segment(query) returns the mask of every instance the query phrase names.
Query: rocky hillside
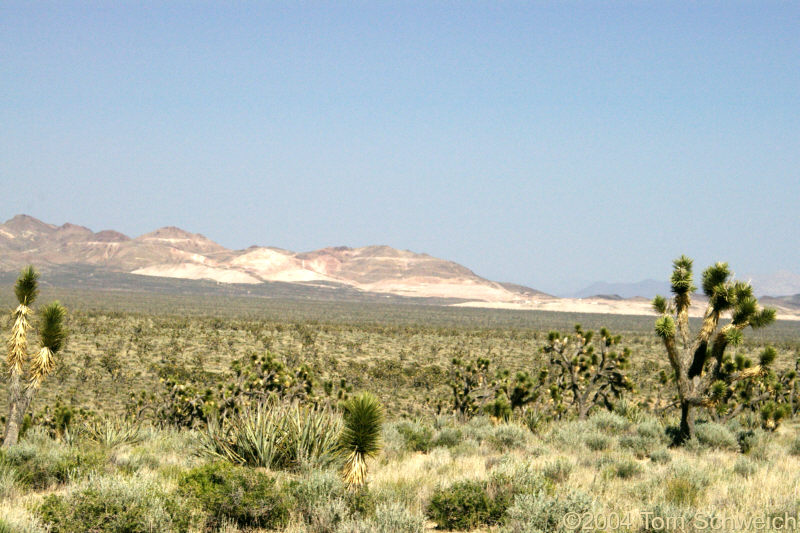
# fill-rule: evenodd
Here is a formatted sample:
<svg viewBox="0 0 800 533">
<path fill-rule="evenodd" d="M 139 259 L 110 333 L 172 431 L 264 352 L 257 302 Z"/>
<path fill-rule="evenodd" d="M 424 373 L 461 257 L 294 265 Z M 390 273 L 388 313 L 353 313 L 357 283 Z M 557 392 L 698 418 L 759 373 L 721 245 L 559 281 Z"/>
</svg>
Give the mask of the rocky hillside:
<svg viewBox="0 0 800 533">
<path fill-rule="evenodd" d="M 120 233 L 108 230 L 95 233 L 87 228 L 70 224 L 55 226 L 25 215 L 18 215 L 0 226 L 0 270 L 15 270 L 31 262 L 44 269 L 68 265 L 83 265 L 97 267 L 110 271 L 149 276 L 213 281 L 234 284 L 256 284 L 275 281 L 332 287 L 345 286 L 367 292 L 426 298 L 450 298 L 491 302 L 509 302 L 524 303 L 534 297 L 547 297 L 530 288 L 494 282 L 480 277 L 461 265 L 426 255 L 379 245 L 359 248 L 336 247 L 301 253 L 268 247 L 253 247 L 243 250 L 229 250 L 200 234 L 194 234 L 175 227 L 166 227 L 132 239 Z"/>
</svg>

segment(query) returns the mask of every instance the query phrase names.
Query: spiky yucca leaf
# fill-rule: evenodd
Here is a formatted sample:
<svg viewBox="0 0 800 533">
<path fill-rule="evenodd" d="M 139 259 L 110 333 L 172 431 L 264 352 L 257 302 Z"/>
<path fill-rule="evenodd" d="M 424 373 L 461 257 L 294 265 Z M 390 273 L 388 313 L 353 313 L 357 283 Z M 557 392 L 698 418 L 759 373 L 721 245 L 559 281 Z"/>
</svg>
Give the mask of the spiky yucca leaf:
<svg viewBox="0 0 800 533">
<path fill-rule="evenodd" d="M 702 287 L 705 295 L 711 298 L 719 286 L 726 283 L 731 274 L 728 264 L 724 262 L 718 262 L 714 265 L 709 267 L 703 272 L 702 279 Z"/>
<path fill-rule="evenodd" d="M 652 302 L 653 307 L 656 312 L 660 314 L 666 314 L 668 311 L 668 304 L 666 298 L 660 295 L 657 295 Z"/>
<path fill-rule="evenodd" d="M 42 347 L 34 357 L 31 363 L 30 374 L 30 384 L 32 387 L 39 388 L 44 380 L 54 368 L 55 364 L 54 354 L 48 347 Z"/>
<path fill-rule="evenodd" d="M 54 354 L 60 350 L 66 338 L 66 330 L 63 323 L 66 312 L 63 306 L 57 300 L 47 305 L 41 312 L 40 339 L 42 346 L 47 348 Z"/>
<path fill-rule="evenodd" d="M 352 489 L 359 488 L 365 484 L 367 470 L 366 459 L 377 454 L 381 448 L 381 428 L 384 416 L 382 406 L 377 398 L 368 392 L 353 397 L 344 403 L 344 428 L 340 437 L 340 448 L 347 456 L 342 472 L 345 483 Z"/>
<path fill-rule="evenodd" d="M 34 302 L 38 293 L 38 279 L 39 275 L 36 271 L 33 266 L 28 266 L 22 270 L 16 282 L 14 290 L 19 304 L 27 306 L 31 306 Z"/>
<path fill-rule="evenodd" d="M 693 292 L 696 288 L 693 284 L 692 265 L 692 260 L 684 255 L 673 261 L 673 272 L 671 278 L 671 288 L 673 293 L 677 296 L 689 294 Z"/>
<path fill-rule="evenodd" d="M 22 371 L 22 367 L 27 357 L 27 334 L 30 328 L 30 324 L 28 318 L 30 312 L 30 308 L 20 303 L 12 315 L 14 322 L 8 342 L 8 350 L 7 361 L 9 368 L 12 373 L 20 374 Z"/>
<path fill-rule="evenodd" d="M 658 336 L 665 338 L 669 338 L 674 337 L 676 331 L 676 327 L 674 319 L 670 315 L 665 315 L 657 319 L 655 326 L 655 330 Z"/>
</svg>

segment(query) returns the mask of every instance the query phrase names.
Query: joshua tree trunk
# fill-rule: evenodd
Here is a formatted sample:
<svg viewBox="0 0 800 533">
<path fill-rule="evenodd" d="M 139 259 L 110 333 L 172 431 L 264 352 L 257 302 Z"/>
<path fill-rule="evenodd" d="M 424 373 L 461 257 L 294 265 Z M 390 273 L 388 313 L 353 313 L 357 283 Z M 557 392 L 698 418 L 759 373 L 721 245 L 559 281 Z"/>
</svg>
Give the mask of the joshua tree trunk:
<svg viewBox="0 0 800 533">
<path fill-rule="evenodd" d="M 691 439 L 694 435 L 694 415 L 691 404 L 685 401 L 681 401 L 681 418 L 680 429 L 677 441 L 677 444 L 682 444 Z"/>
<path fill-rule="evenodd" d="M 6 430 L 3 441 L 3 447 L 6 448 L 17 443 L 19 435 L 21 421 L 18 416 L 20 404 L 22 397 L 21 377 L 18 372 L 12 369 L 9 387 L 9 409 L 7 421 Z"/>
</svg>

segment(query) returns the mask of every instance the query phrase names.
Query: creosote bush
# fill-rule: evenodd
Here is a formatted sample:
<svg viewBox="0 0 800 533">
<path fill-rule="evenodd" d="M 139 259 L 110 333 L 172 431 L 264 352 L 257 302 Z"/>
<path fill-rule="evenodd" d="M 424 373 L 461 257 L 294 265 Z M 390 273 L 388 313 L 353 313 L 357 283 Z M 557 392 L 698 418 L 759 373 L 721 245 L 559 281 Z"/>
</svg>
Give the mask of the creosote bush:
<svg viewBox="0 0 800 533">
<path fill-rule="evenodd" d="M 47 495 L 36 507 L 36 512 L 43 523 L 47 524 L 53 533 L 116 533 L 120 532 L 143 533 L 157 533 L 188 532 L 196 515 L 183 500 L 165 491 L 156 480 L 138 477 L 109 476 L 92 478 L 68 490 L 66 494 L 59 493 Z"/>
<path fill-rule="evenodd" d="M 241 527 L 276 528 L 287 523 L 292 503 L 282 491 L 278 490 L 274 478 L 260 471 L 219 462 L 197 467 L 186 472 L 179 481 L 179 490 L 191 502 L 196 502 L 204 511 L 206 516 L 205 525 L 207 530 L 214 531 L 227 520 Z"/>
</svg>

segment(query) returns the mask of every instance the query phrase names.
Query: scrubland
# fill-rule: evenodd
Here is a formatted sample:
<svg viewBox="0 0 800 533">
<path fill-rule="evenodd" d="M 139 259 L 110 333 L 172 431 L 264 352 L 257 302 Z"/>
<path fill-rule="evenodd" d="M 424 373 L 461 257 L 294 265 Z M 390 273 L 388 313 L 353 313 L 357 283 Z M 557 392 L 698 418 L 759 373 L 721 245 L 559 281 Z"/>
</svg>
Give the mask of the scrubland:
<svg viewBox="0 0 800 533">
<path fill-rule="evenodd" d="M 0 452 L 0 531 L 189 531 L 410 532 L 433 530 L 532 532 L 587 530 L 604 531 L 757 531 L 763 518 L 777 531 L 788 527 L 778 519 L 800 514 L 800 439 L 794 419 L 786 419 L 774 432 L 762 428 L 757 413 L 749 411 L 724 422 L 698 412 L 697 438 L 682 447 L 672 447 L 670 435 L 679 415 L 670 406 L 671 384 L 660 384 L 658 374 L 669 368 L 649 318 L 363 304 L 295 303 L 262 300 L 68 292 L 47 289 L 68 306 L 70 340 L 32 407 L 33 415 L 19 444 Z M 336 389 L 374 392 L 386 407 L 382 451 L 368 462 L 367 487 L 352 491 L 340 480 L 341 457 L 309 451 L 309 442 L 298 436 L 283 445 L 293 450 L 289 460 L 227 461 L 220 457 L 205 419 L 170 425 L 157 415 L 169 394 L 165 384 L 174 376 L 198 389 L 224 386 L 231 377 L 231 362 L 270 353 L 289 370 L 306 364 L 314 389 L 327 401 L 317 412 L 330 428 L 337 425 Z M 586 328 L 611 327 L 631 351 L 630 375 L 636 387 L 610 410 L 597 407 L 586 420 L 537 413 L 533 405 L 504 419 L 451 413 L 451 359 L 488 357 L 493 369 L 536 371 L 543 363 L 548 330 L 570 331 L 578 321 Z M 768 342 L 778 349 L 777 367 L 794 367 L 800 347 L 800 335 L 792 323 L 779 323 L 746 338 L 737 353 L 755 356 Z M 336 384 L 329 398 L 323 391 L 326 383 Z"/>
</svg>

